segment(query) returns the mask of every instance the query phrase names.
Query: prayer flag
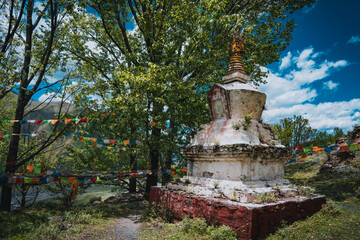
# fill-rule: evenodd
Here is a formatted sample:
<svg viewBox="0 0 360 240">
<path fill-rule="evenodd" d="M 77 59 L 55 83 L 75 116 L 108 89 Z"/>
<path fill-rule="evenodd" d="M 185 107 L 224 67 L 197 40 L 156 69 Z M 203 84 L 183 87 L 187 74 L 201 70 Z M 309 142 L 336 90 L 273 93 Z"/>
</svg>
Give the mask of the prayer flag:
<svg viewBox="0 0 360 240">
<path fill-rule="evenodd" d="M 156 122 L 153 121 L 149 124 L 153 127 L 156 125 Z"/>
<path fill-rule="evenodd" d="M 40 174 L 41 172 L 41 168 L 35 167 L 34 170 L 35 175 L 36 174 Z"/>
<path fill-rule="evenodd" d="M 34 170 L 34 166 L 30 165 L 27 165 L 26 169 L 30 171 L 31 172 L 35 171 Z"/>
<path fill-rule="evenodd" d="M 68 180 L 69 183 L 71 183 L 75 181 L 75 177 L 69 177 Z"/>
<path fill-rule="evenodd" d="M 349 146 L 341 146 L 340 149 L 340 151 L 343 151 L 341 152 L 345 151 L 349 151 Z"/>
<path fill-rule="evenodd" d="M 64 120 L 65 124 L 67 124 L 73 120 L 71 119 L 66 119 Z"/>
<path fill-rule="evenodd" d="M 30 183 L 32 180 L 32 178 L 28 178 L 28 177 L 24 179 L 24 183 Z"/>
<path fill-rule="evenodd" d="M 27 120 L 19 120 L 19 122 L 20 124 L 27 123 Z"/>
<path fill-rule="evenodd" d="M 355 151 L 358 150 L 358 145 L 352 145 L 350 146 L 349 147 L 350 152 L 351 151 Z"/>
<path fill-rule="evenodd" d="M 61 182 L 64 183 L 68 183 L 68 178 L 66 177 L 61 177 Z"/>
<path fill-rule="evenodd" d="M 125 145 L 129 145 L 130 143 L 130 141 L 128 140 L 124 140 L 123 143 Z"/>
<path fill-rule="evenodd" d="M 53 125 L 57 123 L 59 121 L 57 120 L 51 120 L 51 122 Z"/>
<path fill-rule="evenodd" d="M 116 144 L 117 141 L 115 140 L 110 140 L 111 145 L 112 144 Z"/>
<path fill-rule="evenodd" d="M 24 178 L 17 178 L 16 181 L 16 183 L 24 183 Z"/>
<path fill-rule="evenodd" d="M 306 152 L 310 152 L 311 151 L 311 147 L 307 147 L 302 149 L 304 150 L 302 151 Z"/>
<path fill-rule="evenodd" d="M 37 120 L 35 121 L 37 125 L 38 124 L 42 122 L 44 120 Z"/>
</svg>

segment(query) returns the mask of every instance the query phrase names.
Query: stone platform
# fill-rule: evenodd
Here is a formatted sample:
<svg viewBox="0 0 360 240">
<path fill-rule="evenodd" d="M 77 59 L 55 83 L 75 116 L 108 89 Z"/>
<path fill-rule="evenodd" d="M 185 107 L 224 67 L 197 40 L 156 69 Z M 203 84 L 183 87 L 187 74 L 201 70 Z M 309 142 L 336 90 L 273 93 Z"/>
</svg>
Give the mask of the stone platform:
<svg viewBox="0 0 360 240">
<path fill-rule="evenodd" d="M 303 197 L 292 197 L 281 199 L 279 202 L 262 204 L 244 203 L 222 199 L 215 198 L 196 195 L 179 190 L 171 190 L 166 188 L 156 187 L 152 187 L 150 194 L 150 202 L 162 207 L 169 209 L 176 220 L 182 220 L 185 216 L 205 218 L 208 224 L 226 225 L 232 228 L 238 235 L 238 239 L 253 239 L 264 238 L 269 234 L 275 232 L 278 227 L 284 222 L 289 223 L 305 218 L 317 212 L 326 201 L 325 197 L 321 196 L 317 196 L 313 198 Z"/>
</svg>

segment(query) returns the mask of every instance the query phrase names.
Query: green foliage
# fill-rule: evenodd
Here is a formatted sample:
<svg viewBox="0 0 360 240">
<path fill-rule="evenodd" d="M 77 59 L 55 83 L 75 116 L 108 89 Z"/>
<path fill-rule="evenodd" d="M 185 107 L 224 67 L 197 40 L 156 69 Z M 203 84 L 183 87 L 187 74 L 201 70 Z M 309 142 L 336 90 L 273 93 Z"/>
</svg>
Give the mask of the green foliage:
<svg viewBox="0 0 360 240">
<path fill-rule="evenodd" d="M 302 196 L 304 196 L 309 197 L 313 195 L 315 191 L 316 190 L 310 187 L 300 186 L 297 189 L 297 195 Z"/>
<path fill-rule="evenodd" d="M 199 218 L 193 218 L 185 217 L 182 221 L 176 224 L 165 223 L 157 221 L 153 221 L 149 223 L 144 231 L 140 235 L 140 239 L 181 239 L 185 240 L 185 239 L 222 240 L 233 240 L 237 239 L 237 235 L 230 227 L 223 225 L 218 227 L 212 226 L 208 226 L 205 219 Z"/>
<path fill-rule="evenodd" d="M 332 134 L 329 134 L 324 131 L 322 132 L 312 128 L 309 124 L 309 120 L 299 115 L 297 116 L 295 115 L 291 118 L 285 118 L 280 120 L 278 124 L 273 125 L 276 134 L 281 141 L 281 143 L 287 147 L 292 148 L 301 145 L 308 146 L 312 145 L 317 146 L 323 146 L 333 144 L 337 138 L 342 137 L 344 134 L 341 128 L 335 127 Z"/>
<path fill-rule="evenodd" d="M 232 128 L 235 130 L 239 130 L 242 124 L 240 121 L 236 121 L 238 122 L 233 122 L 232 124 Z"/>
<path fill-rule="evenodd" d="M 288 15 L 305 6 L 310 6 L 315 0 L 278 1 L 270 2 L 263 0 L 240 5 L 236 2 L 219 0 L 211 1 L 139 1 L 81 0 L 76 11 L 72 12 L 67 27 L 70 31 L 64 46 L 74 59 L 75 74 L 81 79 L 77 84 L 75 98 L 75 103 L 86 111 L 87 116 L 98 116 L 100 111 L 109 110 L 115 113 L 116 118 L 103 120 L 102 125 L 93 126 L 92 131 L 117 139 L 133 139 L 141 142 L 140 158 L 147 162 L 150 158 L 151 168 L 157 169 L 161 158 L 166 160 L 159 165 L 168 165 L 173 159 L 183 165 L 182 158 L 175 159 L 175 154 L 179 155 L 181 147 L 189 143 L 191 136 L 198 130 L 202 124 L 210 121 L 209 111 L 206 105 L 206 94 L 212 84 L 220 80 L 219 76 L 224 75 L 229 58 L 228 50 L 234 29 L 244 28 L 246 50 L 244 66 L 256 84 L 262 82 L 262 77 L 266 75 L 260 67 L 276 61 L 291 39 L 291 33 L 295 25 Z M 94 95 L 99 97 L 102 101 L 87 98 Z M 154 120 L 156 126 L 149 125 Z M 96 46 L 90 48 L 89 42 Z M 130 27 L 132 22 L 136 28 Z M 129 152 L 127 158 L 132 159 Z"/>
<path fill-rule="evenodd" d="M 242 126 L 243 126 L 244 130 L 248 130 L 249 127 L 251 123 L 252 118 L 252 114 L 246 114 L 245 116 L 245 120 L 241 122 Z"/>
<path fill-rule="evenodd" d="M 276 194 L 275 192 L 267 192 L 265 193 L 259 193 L 255 196 L 254 203 L 259 204 L 263 203 L 267 203 L 276 202 L 277 201 Z"/>
<path fill-rule="evenodd" d="M 281 228 L 275 233 L 266 238 L 268 240 L 293 239 L 297 240 L 304 239 L 357 239 L 360 233 L 360 227 L 359 229 L 360 219 L 360 212 L 351 210 L 341 210 L 336 206 L 330 202 L 328 204 L 323 206 L 322 210 L 310 217 L 303 221 L 296 222 L 289 226 Z"/>
</svg>

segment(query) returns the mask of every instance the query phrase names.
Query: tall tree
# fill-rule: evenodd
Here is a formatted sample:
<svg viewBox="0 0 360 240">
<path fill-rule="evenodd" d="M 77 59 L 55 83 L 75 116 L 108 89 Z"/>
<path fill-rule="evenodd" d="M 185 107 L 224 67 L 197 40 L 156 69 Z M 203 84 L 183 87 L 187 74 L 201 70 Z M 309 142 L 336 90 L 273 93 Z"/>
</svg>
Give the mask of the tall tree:
<svg viewBox="0 0 360 240">
<path fill-rule="evenodd" d="M 62 54 L 61 53 L 61 45 L 59 41 L 64 33 L 64 29 L 61 30 L 61 24 L 66 12 L 66 1 L 58 0 L 41 0 L 37 1 L 33 0 L 11 0 L 7 1 L 1 1 L 0 8 L 0 18 L 7 23 L 2 26 L 1 33 L 7 33 L 1 36 L 0 47 L 1 51 L 0 60 L 0 98 L 4 96 L 13 90 L 17 93 L 16 105 L 14 116 L 17 121 L 12 124 L 12 133 L 7 154 L 7 163 L 6 173 L 11 175 L 18 168 L 30 160 L 55 141 L 58 136 L 53 136 L 27 149 L 20 150 L 20 140 L 21 126 L 20 121 L 24 119 L 26 107 L 35 93 L 55 85 L 58 82 L 52 83 L 48 83 L 47 76 L 58 69 L 61 65 Z M 2 186 L 1 208 L 5 210 L 10 210 L 11 206 L 11 185 L 6 185 Z"/>
<path fill-rule="evenodd" d="M 279 121 L 279 123 L 274 125 L 274 129 L 278 137 L 281 141 L 283 145 L 290 148 L 294 148 L 296 146 L 301 145 L 309 141 L 313 135 L 315 131 L 309 124 L 309 120 L 299 115 L 295 115 L 291 118 L 284 118 Z"/>
<path fill-rule="evenodd" d="M 162 155 L 170 154 L 177 141 L 181 142 L 185 133 L 192 134 L 200 124 L 209 120 L 208 111 L 204 108 L 206 101 L 205 94 L 211 84 L 219 80 L 225 72 L 228 59 L 228 49 L 232 31 L 240 25 L 244 28 L 246 39 L 245 67 L 255 84 L 263 81 L 262 77 L 266 75 L 260 67 L 278 60 L 281 51 L 285 49 L 291 39 L 291 32 L 295 25 L 288 15 L 305 6 L 310 6 L 315 0 L 279 0 L 275 1 L 261 0 L 251 1 L 241 0 L 217 0 L 213 1 L 201 0 L 157 0 L 153 1 L 135 0 L 80 0 L 78 11 L 74 12 L 68 46 L 68 51 L 78 60 L 79 74 L 90 82 L 92 86 L 88 93 L 96 94 L 102 97 L 105 103 L 109 103 L 108 107 L 115 103 L 135 113 L 136 117 L 143 120 L 141 130 L 149 157 L 149 169 L 158 170 Z M 147 193 L 157 182 L 157 175 L 150 175 L 147 179 Z M 172 135 L 166 129 L 166 121 L 171 121 Z M 158 122 L 156 126 L 148 127 L 150 121 Z M 165 143 L 165 139 L 173 140 L 171 144 Z"/>
<path fill-rule="evenodd" d="M 323 146 L 335 143 L 335 140 L 340 137 L 345 136 L 341 128 L 335 127 L 332 134 L 329 134 L 325 131 L 320 131 L 311 127 L 309 123 L 309 120 L 299 115 L 295 115 L 291 118 L 285 118 L 281 119 L 278 123 L 273 126 L 277 136 L 281 141 L 283 145 L 289 148 L 293 148 L 300 145 L 308 146 L 312 145 L 317 146 Z"/>
</svg>

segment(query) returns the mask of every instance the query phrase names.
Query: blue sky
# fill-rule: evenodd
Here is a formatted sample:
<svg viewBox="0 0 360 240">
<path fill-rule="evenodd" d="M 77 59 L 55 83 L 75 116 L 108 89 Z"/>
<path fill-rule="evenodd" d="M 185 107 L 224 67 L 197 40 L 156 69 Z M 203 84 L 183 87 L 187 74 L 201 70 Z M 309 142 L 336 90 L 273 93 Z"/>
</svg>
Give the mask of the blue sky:
<svg viewBox="0 0 360 240">
<path fill-rule="evenodd" d="M 268 84 L 259 86 L 261 90 L 267 94 L 267 103 L 263 118 L 266 122 L 275 123 L 284 117 L 290 117 L 294 115 L 301 115 L 309 119 L 312 127 L 322 130 L 330 130 L 338 126 L 346 131 L 351 130 L 355 124 L 360 124 L 360 44 L 360 20 L 359 15 L 360 1 L 350 0 L 341 1 L 331 0 L 318 0 L 314 7 L 301 10 L 293 16 L 297 25 L 293 33 L 294 38 L 277 63 L 272 64 L 266 67 L 270 72 L 267 80 Z"/>
</svg>

